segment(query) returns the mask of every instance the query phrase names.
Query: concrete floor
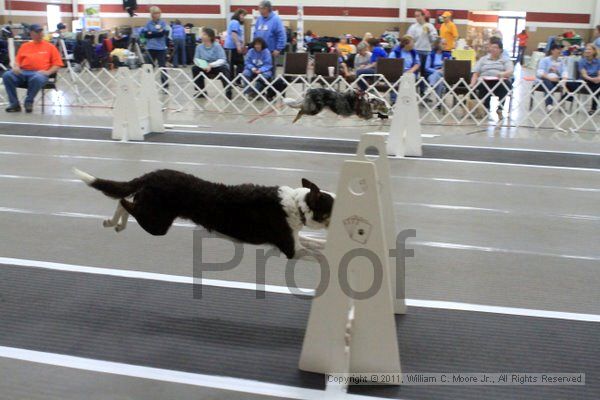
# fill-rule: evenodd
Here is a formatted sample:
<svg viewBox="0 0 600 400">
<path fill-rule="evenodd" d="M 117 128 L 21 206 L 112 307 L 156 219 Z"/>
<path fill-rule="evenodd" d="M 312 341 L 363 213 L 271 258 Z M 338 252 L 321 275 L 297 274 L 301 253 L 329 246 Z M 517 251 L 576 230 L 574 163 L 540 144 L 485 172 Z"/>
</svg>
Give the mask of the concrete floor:
<svg viewBox="0 0 600 400">
<path fill-rule="evenodd" d="M 417 159 L 391 159 L 393 197 L 397 229 L 416 229 L 417 237 L 408 241 L 408 248 L 415 248 L 415 257 L 407 262 L 407 298 L 540 310 L 600 315 L 600 249 L 596 241 L 600 227 L 600 170 Z M 51 139 L 0 136 L 0 257 L 188 276 L 192 276 L 192 225 L 181 223 L 173 227 L 167 236 L 159 238 L 149 236 L 133 223 L 121 234 L 101 228 L 101 220 L 112 214 L 115 203 L 88 188 L 72 176 L 72 166 L 102 177 L 124 180 L 160 167 L 183 170 L 210 180 L 232 183 L 252 182 L 260 184 L 298 186 L 302 177 L 307 177 L 326 189 L 335 190 L 341 164 L 348 156 L 269 150 Z M 251 395 L 121 376 L 49 366 L 4 358 L 0 353 L 0 399 L 33 398 L 80 399 L 84 392 L 87 398 L 206 398 L 251 399 Z M 578 135 L 518 128 L 434 127 L 424 128 L 425 142 L 458 145 L 521 148 L 600 154 L 600 139 L 593 135 Z M 289 126 L 284 117 L 264 118 L 251 124 L 244 117 L 169 114 L 168 122 L 192 129 L 228 132 L 263 133 L 357 139 L 364 130 L 381 130 L 380 126 L 353 126 L 353 120 L 306 119 L 301 125 Z M 12 121 L 53 124 L 111 126 L 106 111 L 72 110 L 65 114 L 53 109 L 47 115 L 3 115 L 3 122 Z M 234 270 L 205 275 L 210 278 L 247 282 L 255 282 L 255 246 L 246 246 L 243 263 Z M 315 287 L 318 272 L 313 264 L 301 261 L 295 271 L 299 287 Z M 285 262 L 282 258 L 268 261 L 267 284 L 284 285 Z M 219 239 L 209 242 L 214 261 L 223 260 L 232 245 Z"/>
</svg>

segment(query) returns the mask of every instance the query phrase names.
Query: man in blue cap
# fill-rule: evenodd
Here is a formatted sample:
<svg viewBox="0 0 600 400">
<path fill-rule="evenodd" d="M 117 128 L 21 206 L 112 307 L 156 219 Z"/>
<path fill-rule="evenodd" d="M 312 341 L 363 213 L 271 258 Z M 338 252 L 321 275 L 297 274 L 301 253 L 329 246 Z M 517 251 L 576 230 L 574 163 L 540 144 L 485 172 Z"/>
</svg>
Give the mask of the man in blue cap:
<svg viewBox="0 0 600 400">
<path fill-rule="evenodd" d="M 2 78 L 9 100 L 9 107 L 5 110 L 8 112 L 21 112 L 21 107 L 18 98 L 16 89 L 21 85 L 27 84 L 27 95 L 24 104 L 26 112 L 32 112 L 34 99 L 37 94 L 47 82 L 50 76 L 57 72 L 63 65 L 62 59 L 58 50 L 55 46 L 43 40 L 43 28 L 37 24 L 32 24 L 30 28 L 31 41 L 21 45 L 16 55 L 12 70 L 5 72 Z"/>
</svg>

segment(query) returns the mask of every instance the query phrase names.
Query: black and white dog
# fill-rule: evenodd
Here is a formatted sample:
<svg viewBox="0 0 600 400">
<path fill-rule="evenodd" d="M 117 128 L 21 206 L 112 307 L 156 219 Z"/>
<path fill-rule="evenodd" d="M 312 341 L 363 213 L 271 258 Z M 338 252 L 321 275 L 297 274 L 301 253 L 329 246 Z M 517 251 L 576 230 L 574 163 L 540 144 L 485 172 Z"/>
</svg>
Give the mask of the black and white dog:
<svg viewBox="0 0 600 400">
<path fill-rule="evenodd" d="M 299 231 L 305 226 L 315 229 L 327 228 L 330 221 L 335 195 L 321 190 L 309 180 L 302 179 L 302 188 L 295 189 L 285 186 L 261 186 L 252 184 L 230 185 L 210 182 L 182 172 L 171 170 L 158 170 L 144 175 L 127 182 L 120 182 L 98 178 L 74 168 L 75 174 L 88 185 L 119 201 L 114 216 L 102 223 L 105 228 L 114 227 L 117 232 L 125 230 L 129 214 L 133 216 L 144 230 L 153 235 L 165 235 L 176 218 L 188 219 L 210 231 L 214 231 L 239 241 L 254 244 L 272 244 L 278 248 L 290 259 L 303 247 L 300 243 Z M 315 245 L 324 243 L 318 239 L 302 238 L 306 242 L 314 241 Z M 125 199 L 132 196 L 132 201 Z"/>
<path fill-rule="evenodd" d="M 356 115 L 362 119 L 370 119 L 375 115 L 382 119 L 388 118 L 391 108 L 388 102 L 382 98 L 366 92 L 349 91 L 342 93 L 323 88 L 308 89 L 304 98 L 299 100 L 287 98 L 283 100 L 284 104 L 292 108 L 298 108 L 299 111 L 294 120 L 293 123 L 297 121 L 304 115 L 317 115 L 326 107 L 338 115 L 343 116 L 349 116 Z"/>
</svg>

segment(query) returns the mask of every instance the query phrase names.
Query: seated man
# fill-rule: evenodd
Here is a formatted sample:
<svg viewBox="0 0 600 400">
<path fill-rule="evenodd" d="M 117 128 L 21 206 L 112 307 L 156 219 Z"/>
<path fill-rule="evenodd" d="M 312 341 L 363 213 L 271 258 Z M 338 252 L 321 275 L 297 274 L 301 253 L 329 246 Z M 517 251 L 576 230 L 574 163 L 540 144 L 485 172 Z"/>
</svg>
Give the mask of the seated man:
<svg viewBox="0 0 600 400">
<path fill-rule="evenodd" d="M 475 66 L 471 82 L 471 87 L 475 88 L 478 97 L 483 100 L 485 108 L 489 111 L 492 96 L 496 95 L 499 99 L 499 105 L 497 111 L 499 120 L 503 118 L 503 111 L 502 104 L 512 87 L 512 79 L 514 72 L 514 67 L 512 61 L 503 55 L 503 44 L 500 39 L 492 37 L 489 44 L 488 54 L 480 59 Z"/>
<path fill-rule="evenodd" d="M 13 69 L 4 73 L 3 80 L 9 100 L 9 107 L 5 110 L 8 112 L 20 112 L 21 108 L 17 94 L 17 87 L 23 85 L 27 85 L 27 95 L 24 104 L 26 112 L 32 112 L 35 97 L 48 81 L 50 75 L 56 73 L 63 64 L 60 54 L 55 46 L 43 40 L 43 29 L 40 25 L 34 24 L 30 26 L 30 33 L 32 41 L 22 44 L 17 53 Z"/>
<path fill-rule="evenodd" d="M 231 77 L 230 74 L 230 69 L 227 62 L 225 51 L 216 40 L 214 30 L 210 28 L 204 28 L 202 32 L 202 43 L 196 46 L 194 61 L 196 65 L 192 67 L 192 74 L 195 80 L 195 83 L 199 92 L 199 97 L 205 97 L 205 76 L 212 79 L 220 75 L 220 79 L 224 88 L 227 87 L 226 91 L 226 98 L 232 99 L 232 88 L 227 86 Z"/>
</svg>

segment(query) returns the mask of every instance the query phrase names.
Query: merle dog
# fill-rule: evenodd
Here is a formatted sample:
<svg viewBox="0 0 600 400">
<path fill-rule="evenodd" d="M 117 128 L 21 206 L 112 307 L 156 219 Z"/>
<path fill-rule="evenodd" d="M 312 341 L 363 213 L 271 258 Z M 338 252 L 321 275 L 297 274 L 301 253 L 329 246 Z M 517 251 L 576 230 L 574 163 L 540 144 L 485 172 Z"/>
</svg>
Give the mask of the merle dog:
<svg viewBox="0 0 600 400">
<path fill-rule="evenodd" d="M 324 88 L 308 89 L 304 98 L 299 100 L 287 98 L 283 100 L 286 105 L 290 107 L 300 109 L 293 122 L 294 123 L 304 115 L 317 115 L 326 107 L 335 113 L 342 116 L 349 116 L 356 115 L 362 119 L 370 119 L 375 115 L 382 119 L 388 118 L 391 108 L 385 99 L 366 92 L 349 91 L 342 93 Z"/>
</svg>

